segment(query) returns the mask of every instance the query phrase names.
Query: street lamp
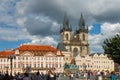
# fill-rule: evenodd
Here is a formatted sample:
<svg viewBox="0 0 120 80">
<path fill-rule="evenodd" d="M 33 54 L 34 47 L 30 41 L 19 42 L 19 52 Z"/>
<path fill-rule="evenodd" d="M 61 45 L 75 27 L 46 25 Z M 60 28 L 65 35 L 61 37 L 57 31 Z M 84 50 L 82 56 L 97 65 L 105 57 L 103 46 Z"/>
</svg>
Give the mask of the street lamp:
<svg viewBox="0 0 120 80">
<path fill-rule="evenodd" d="M 9 55 L 8 57 L 8 61 L 10 58 L 10 61 L 11 73 L 10 75 L 12 76 L 12 68 L 13 64 L 12 63 L 13 59 L 17 58 L 16 57 L 14 54 L 13 55 Z"/>
</svg>

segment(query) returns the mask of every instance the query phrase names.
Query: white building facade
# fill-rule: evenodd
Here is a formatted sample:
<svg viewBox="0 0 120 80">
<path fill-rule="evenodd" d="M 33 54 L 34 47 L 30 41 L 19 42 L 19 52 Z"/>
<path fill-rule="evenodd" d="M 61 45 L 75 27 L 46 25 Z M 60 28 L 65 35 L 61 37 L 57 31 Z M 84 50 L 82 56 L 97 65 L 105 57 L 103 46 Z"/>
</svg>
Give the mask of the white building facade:
<svg viewBox="0 0 120 80">
<path fill-rule="evenodd" d="M 15 59 L 12 59 L 12 74 L 20 72 L 20 73 L 24 73 L 27 69 L 28 72 L 37 72 L 39 70 L 41 72 L 45 73 L 49 70 L 51 70 L 57 73 L 62 73 L 64 68 L 63 69 L 64 63 L 64 55 L 59 51 L 57 49 L 50 46 L 34 45 L 23 45 L 13 50 L 5 51 L 0 52 L 0 72 L 5 73 L 7 70 L 10 74 L 11 70 L 11 62 L 9 58 L 8 60 L 8 56 L 11 55 L 15 55 Z"/>
<path fill-rule="evenodd" d="M 79 67 L 79 70 L 97 70 L 104 71 L 102 70 L 107 71 L 114 71 L 114 61 L 108 58 L 106 54 L 90 54 L 92 55 L 87 55 L 83 57 L 78 55 L 77 57 L 76 55 L 75 61 L 76 59 L 76 63 Z"/>
</svg>

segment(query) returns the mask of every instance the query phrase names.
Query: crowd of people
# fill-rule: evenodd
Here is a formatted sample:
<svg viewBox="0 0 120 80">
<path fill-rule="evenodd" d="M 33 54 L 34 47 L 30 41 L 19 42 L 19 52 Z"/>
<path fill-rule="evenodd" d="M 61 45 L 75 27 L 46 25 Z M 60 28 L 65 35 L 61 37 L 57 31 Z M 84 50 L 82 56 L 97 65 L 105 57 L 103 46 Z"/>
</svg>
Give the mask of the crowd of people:
<svg viewBox="0 0 120 80">
<path fill-rule="evenodd" d="M 93 71 L 89 70 L 85 70 L 87 71 L 80 71 L 76 73 L 69 73 L 62 75 L 65 76 L 69 77 L 69 80 L 80 80 L 80 79 L 84 80 L 82 79 L 87 80 L 109 80 L 107 79 L 112 80 L 118 80 L 119 76 L 120 78 L 120 73 L 115 73 L 113 70 L 112 72 L 106 71 L 102 70 L 104 71 L 97 70 L 99 71 L 95 70 Z"/>
<path fill-rule="evenodd" d="M 69 72 L 65 73 L 55 73 L 54 71 L 50 71 L 50 69 L 45 75 L 43 72 L 39 72 L 39 71 L 35 73 L 26 73 L 26 72 L 22 74 L 23 73 L 18 73 L 13 76 L 8 74 L 8 72 L 7 72 L 4 74 L 3 75 L 0 71 L 0 80 L 60 80 L 58 79 L 64 76 L 68 77 L 69 79 L 70 80 L 79 80 L 82 76 L 84 79 L 85 80 L 102 80 L 104 78 L 108 78 L 112 80 L 118 80 L 118 77 L 120 74 L 116 74 L 113 70 L 113 72 L 105 71 L 98 71 L 100 70 L 96 71 L 87 70 L 85 71 L 80 71 L 76 73 L 67 73 Z"/>
<path fill-rule="evenodd" d="M 16 74 L 13 76 L 8 74 L 8 72 L 6 72 L 5 74 L 1 74 L 0 72 L 0 80 L 56 80 L 56 74 L 54 72 L 50 71 L 47 72 L 49 73 L 43 74 L 43 72 L 40 73 L 39 71 L 35 73 L 28 73 L 26 72 L 22 74 L 23 73 L 19 74 L 21 73 Z"/>
<path fill-rule="evenodd" d="M 87 70 L 83 72 L 81 72 L 81 74 L 76 75 L 79 76 L 83 76 L 85 80 L 102 80 L 107 79 L 114 80 L 118 80 L 118 78 L 120 75 L 120 73 L 116 74 L 113 70 L 112 72 L 106 71 L 102 70 L 104 71 L 97 70 L 99 71 L 94 70 L 96 71 Z M 76 78 L 78 78 L 77 76 Z"/>
</svg>

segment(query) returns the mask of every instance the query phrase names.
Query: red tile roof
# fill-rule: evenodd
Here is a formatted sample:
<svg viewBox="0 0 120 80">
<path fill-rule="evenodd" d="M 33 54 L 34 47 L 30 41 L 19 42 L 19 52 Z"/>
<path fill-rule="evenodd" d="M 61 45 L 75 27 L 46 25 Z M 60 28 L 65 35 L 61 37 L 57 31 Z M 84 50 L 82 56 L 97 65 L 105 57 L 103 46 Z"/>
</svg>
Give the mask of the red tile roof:
<svg viewBox="0 0 120 80">
<path fill-rule="evenodd" d="M 5 58 L 9 56 L 10 55 L 14 54 L 14 51 L 12 50 L 7 50 L 0 52 L 0 56 L 1 58 Z"/>
<path fill-rule="evenodd" d="M 47 45 L 22 45 L 19 47 L 15 49 L 18 49 L 20 52 L 21 53 L 25 51 L 27 51 L 31 52 L 36 56 L 42 56 L 46 54 L 47 52 L 51 52 L 55 54 L 55 56 L 58 50 L 55 48 L 51 46 Z"/>
<path fill-rule="evenodd" d="M 23 45 L 15 49 L 19 49 L 19 51 L 27 51 L 25 50 L 32 51 L 57 51 L 57 49 L 48 45 Z"/>
<path fill-rule="evenodd" d="M 57 54 L 58 49 L 57 51 L 57 49 L 51 46 L 47 45 L 23 45 L 19 46 L 19 47 L 15 49 L 10 51 L 10 50 L 0 52 L 0 57 L 4 57 L 2 58 L 7 57 L 9 56 L 7 55 L 15 54 L 15 50 L 19 50 L 20 52 L 20 54 L 24 52 L 24 51 L 28 51 L 32 53 L 36 56 L 42 56 L 46 54 L 47 52 L 51 52 L 55 54 L 56 56 Z M 62 52 L 60 52 L 61 56 L 63 56 Z M 60 56 L 60 55 L 59 54 L 59 56 Z"/>
</svg>

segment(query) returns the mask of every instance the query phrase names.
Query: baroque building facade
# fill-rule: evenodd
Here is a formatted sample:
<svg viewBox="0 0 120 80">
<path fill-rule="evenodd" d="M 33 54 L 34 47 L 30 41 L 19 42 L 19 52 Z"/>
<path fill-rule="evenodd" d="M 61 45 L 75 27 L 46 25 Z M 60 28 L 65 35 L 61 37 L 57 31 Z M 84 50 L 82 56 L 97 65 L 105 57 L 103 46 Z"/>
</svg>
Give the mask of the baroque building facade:
<svg viewBox="0 0 120 80">
<path fill-rule="evenodd" d="M 76 56 L 75 61 L 76 59 L 76 64 L 79 66 L 79 70 L 93 70 L 96 71 L 94 70 L 99 71 L 97 70 L 104 71 L 111 71 L 109 72 L 114 71 L 115 67 L 114 66 L 114 61 L 108 58 L 106 54 L 100 53 L 96 53 L 92 54 L 84 56 L 78 56 L 80 55 Z"/>
<path fill-rule="evenodd" d="M 79 21 L 79 27 L 80 28 L 76 29 L 75 33 L 74 31 L 72 35 L 72 29 L 69 23 L 69 21 L 67 15 L 68 14 L 65 14 L 63 22 L 63 25 L 60 30 L 61 39 L 61 43 L 63 43 L 65 47 L 68 52 L 71 52 L 73 57 L 76 57 L 77 55 L 84 56 L 88 54 L 89 54 L 89 50 L 88 46 L 89 48 L 88 39 L 88 28 L 85 24 L 85 23 L 82 13 Z"/>
<path fill-rule="evenodd" d="M 61 51 L 57 50 L 57 49 L 48 45 L 23 45 L 13 50 L 9 50 L 1 51 L 0 54 L 0 72 L 2 73 L 6 73 L 4 72 L 8 71 L 10 75 L 11 71 L 11 66 L 12 66 L 12 74 L 14 75 L 14 73 L 19 73 L 17 72 L 23 73 L 27 71 L 32 72 L 37 72 L 39 70 L 41 72 L 46 73 L 48 70 L 52 70 L 57 73 L 62 73 L 64 70 L 63 65 L 64 67 L 64 56 Z M 12 55 L 15 55 L 15 59 L 12 59 L 12 65 L 11 64 L 11 61 L 7 58 Z"/>
</svg>

